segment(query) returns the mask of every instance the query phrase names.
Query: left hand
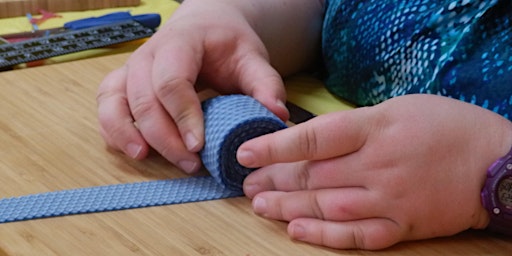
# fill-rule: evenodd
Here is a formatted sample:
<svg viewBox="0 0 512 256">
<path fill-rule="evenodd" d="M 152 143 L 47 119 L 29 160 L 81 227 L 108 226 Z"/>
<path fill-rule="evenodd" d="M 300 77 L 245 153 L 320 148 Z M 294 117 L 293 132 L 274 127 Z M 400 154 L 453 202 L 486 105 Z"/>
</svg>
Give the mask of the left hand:
<svg viewBox="0 0 512 256">
<path fill-rule="evenodd" d="M 335 248 L 383 249 L 401 241 L 452 235 L 470 228 L 480 229 L 487 227 L 489 216 L 481 204 L 480 193 L 485 181 L 487 168 L 496 160 L 508 152 L 512 144 L 512 126 L 510 122 L 497 114 L 474 105 L 435 95 L 409 95 L 392 99 L 373 107 L 362 108 L 323 115 L 302 124 L 248 141 L 239 148 L 237 156 L 240 163 L 248 167 L 264 166 L 247 177 L 244 183 L 244 190 L 247 196 L 253 199 L 254 212 L 266 218 L 289 221 L 288 233 L 294 239 Z"/>
</svg>

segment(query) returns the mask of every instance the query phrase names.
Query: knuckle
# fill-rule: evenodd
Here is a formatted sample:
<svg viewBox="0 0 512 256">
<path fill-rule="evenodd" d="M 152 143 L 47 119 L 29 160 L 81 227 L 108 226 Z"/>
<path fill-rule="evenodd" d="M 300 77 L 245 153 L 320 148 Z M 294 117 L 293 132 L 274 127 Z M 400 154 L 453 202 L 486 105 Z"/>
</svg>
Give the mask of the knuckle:
<svg viewBox="0 0 512 256">
<path fill-rule="evenodd" d="M 113 93 L 107 90 L 103 90 L 102 87 L 99 87 L 99 88 L 96 95 L 96 102 L 98 106 L 104 102 L 108 100 L 108 99 L 113 97 Z"/>
<path fill-rule="evenodd" d="M 124 121 L 126 122 L 103 122 L 102 126 L 106 137 L 108 137 L 107 143 L 111 146 L 117 146 L 116 144 L 118 143 L 123 144 L 125 140 L 125 139 L 129 133 L 128 130 L 131 129 L 135 129 L 135 128 L 132 122 Z"/>
<path fill-rule="evenodd" d="M 101 82 L 98 88 L 98 94 L 100 95 L 104 94 L 109 95 L 112 93 L 123 93 L 125 89 L 126 83 L 126 79 L 127 67 L 126 65 L 122 67 L 115 70 L 111 72 L 107 75 L 105 77 Z"/>
<path fill-rule="evenodd" d="M 309 199 L 311 207 L 312 207 L 313 213 L 318 219 L 322 220 L 326 220 L 321 204 L 319 202 L 318 198 L 317 193 L 310 193 Z"/>
<path fill-rule="evenodd" d="M 301 152 L 302 155 L 307 159 L 312 159 L 316 154 L 318 150 L 318 139 L 314 129 L 304 129 L 304 132 L 300 133 L 299 136 L 299 140 L 301 144 L 299 148 Z"/>
<path fill-rule="evenodd" d="M 123 93 L 117 89 L 112 87 L 112 84 L 107 82 L 108 78 L 106 78 L 106 80 L 100 84 L 96 93 L 96 98 L 95 98 L 98 105 L 104 102 L 114 101 L 116 100 L 123 99 Z"/>
<path fill-rule="evenodd" d="M 163 137 L 167 139 L 152 141 L 152 145 L 155 150 L 161 155 L 174 164 L 178 164 L 178 161 L 182 159 L 189 159 L 192 157 L 185 148 L 181 138 L 177 137 L 172 134 L 168 134 L 168 135 Z M 157 136 L 160 138 L 163 136 Z"/>
<path fill-rule="evenodd" d="M 276 211 L 277 219 L 282 220 L 284 220 L 289 221 L 293 219 L 293 215 L 288 211 L 287 211 L 280 205 L 274 209 L 278 210 Z"/>
<path fill-rule="evenodd" d="M 174 116 L 173 114 L 173 118 L 177 124 L 182 124 L 187 123 L 187 120 L 191 120 L 196 112 L 192 110 L 194 110 L 195 109 L 190 106 L 181 111 L 178 111 Z"/>
<path fill-rule="evenodd" d="M 176 108 L 172 109 L 168 109 L 173 118 L 176 123 L 182 123 L 186 121 L 186 119 L 190 118 L 196 110 L 196 107 L 190 104 L 176 105 L 176 102 L 181 102 L 187 99 L 190 92 L 193 86 L 193 82 L 183 78 L 176 78 L 172 79 L 165 79 L 155 83 L 155 93 L 158 98 L 163 104 L 167 106 L 172 105 Z"/>
<path fill-rule="evenodd" d="M 311 178 L 311 174 L 310 174 L 308 166 L 309 166 L 309 163 L 307 163 L 297 170 L 295 177 L 295 184 L 298 184 L 299 189 L 302 190 L 309 190 L 311 186 L 310 187 Z"/>
<path fill-rule="evenodd" d="M 191 84 L 188 80 L 181 78 L 165 78 L 163 79 L 158 79 L 155 83 L 154 85 L 155 93 L 160 97 L 166 98 L 173 95 L 178 94 L 179 96 L 180 90 L 182 90 L 185 86 L 189 86 Z"/>
<path fill-rule="evenodd" d="M 132 114 L 137 121 L 139 121 L 145 117 L 150 115 L 159 109 L 160 107 L 158 103 L 147 96 L 141 96 L 134 100 L 129 104 Z"/>
<path fill-rule="evenodd" d="M 191 89 L 193 90 L 195 82 L 192 78 L 182 77 L 177 77 L 171 74 L 154 74 L 155 78 L 153 82 L 154 86 L 154 91 L 159 99 L 164 100 L 168 99 L 179 98 L 189 93 Z"/>
<path fill-rule="evenodd" d="M 129 127 L 133 127 L 133 119 L 130 115 L 115 111 L 112 105 L 119 105 L 117 104 L 111 104 L 107 103 L 107 100 L 103 101 L 101 97 L 108 97 L 114 101 L 120 101 L 112 98 L 115 96 L 108 96 L 102 93 L 102 96 L 100 95 L 98 102 L 98 120 L 102 133 L 102 135 L 106 140 L 109 145 L 112 145 L 114 141 L 124 138 L 126 132 Z"/>
<path fill-rule="evenodd" d="M 270 140 L 268 145 L 271 145 L 263 148 L 265 153 L 264 155 L 259 157 L 260 159 L 264 159 L 267 158 L 269 163 L 274 163 L 278 161 L 276 161 L 277 156 L 279 156 L 281 152 L 280 151 L 279 146 L 274 144 L 275 141 Z M 264 144 L 262 145 L 266 145 L 268 144 Z"/>
<path fill-rule="evenodd" d="M 121 125 L 118 125 L 103 129 L 103 131 L 101 134 L 105 142 L 108 147 L 117 150 L 123 150 L 128 142 L 129 140 L 126 130 L 126 127 L 122 127 Z"/>
<path fill-rule="evenodd" d="M 362 227 L 358 226 L 355 226 L 352 232 L 353 242 L 354 246 L 359 249 L 369 249 L 367 246 L 367 242 L 365 236 L 365 232 Z"/>
</svg>

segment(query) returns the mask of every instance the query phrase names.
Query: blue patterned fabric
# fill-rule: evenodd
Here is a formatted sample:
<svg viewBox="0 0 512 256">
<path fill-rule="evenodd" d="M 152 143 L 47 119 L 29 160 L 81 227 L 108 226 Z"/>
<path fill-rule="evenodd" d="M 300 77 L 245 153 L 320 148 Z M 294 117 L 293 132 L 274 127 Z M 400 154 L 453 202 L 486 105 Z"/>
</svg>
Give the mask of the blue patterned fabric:
<svg viewBox="0 0 512 256">
<path fill-rule="evenodd" d="M 438 94 L 458 99 L 484 107 L 510 118 L 512 109 L 512 1 L 508 0 L 332 0 L 326 0 L 326 10 L 324 23 L 322 44 L 324 61 L 327 70 L 326 85 L 331 92 L 358 105 L 373 105 L 395 96 L 416 93 Z"/>
</svg>

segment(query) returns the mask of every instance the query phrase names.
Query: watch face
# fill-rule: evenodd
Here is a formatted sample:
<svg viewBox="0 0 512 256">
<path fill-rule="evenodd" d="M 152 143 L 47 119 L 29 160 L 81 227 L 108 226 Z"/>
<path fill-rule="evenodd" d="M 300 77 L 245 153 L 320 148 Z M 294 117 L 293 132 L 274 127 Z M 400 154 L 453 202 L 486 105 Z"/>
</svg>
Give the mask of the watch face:
<svg viewBox="0 0 512 256">
<path fill-rule="evenodd" d="M 503 179 L 499 182 L 498 189 L 498 198 L 501 204 L 510 209 L 512 209 L 512 176 L 508 176 Z"/>
</svg>

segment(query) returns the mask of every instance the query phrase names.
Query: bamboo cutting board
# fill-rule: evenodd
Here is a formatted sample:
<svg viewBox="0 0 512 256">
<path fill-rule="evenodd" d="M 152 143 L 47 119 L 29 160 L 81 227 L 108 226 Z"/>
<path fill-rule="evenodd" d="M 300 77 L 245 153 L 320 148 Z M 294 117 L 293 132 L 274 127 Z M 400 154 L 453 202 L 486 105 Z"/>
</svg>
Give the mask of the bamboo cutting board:
<svg viewBox="0 0 512 256">
<path fill-rule="evenodd" d="M 512 237 L 495 237 L 484 232 L 470 231 L 449 237 L 402 243 L 382 251 L 374 252 L 351 250 L 335 250 L 290 240 L 286 232 L 286 223 L 260 218 L 252 212 L 250 199 L 241 197 L 222 200 L 90 214 L 77 215 L 0 224 L 0 256 L 31 255 L 115 256 L 139 255 L 232 256 L 301 255 L 330 256 L 480 255 L 509 256 L 512 251 Z M 74 188 L 184 177 L 188 177 L 155 153 L 143 161 L 131 160 L 122 154 L 106 148 L 98 130 L 96 98 L 97 86 L 109 71 L 119 67 L 125 62 L 130 54 L 120 54 L 28 69 L 0 72 L 0 198 Z M 314 87 L 314 81 L 294 78 L 286 81 L 288 95 Z M 304 93 L 304 97 L 311 98 L 312 93 Z"/>
<path fill-rule="evenodd" d="M 23 16 L 27 13 L 38 14 L 38 10 L 42 9 L 47 11 L 54 12 L 76 11 L 93 10 L 98 9 L 119 7 L 134 6 L 140 5 L 141 0 L 0 0 L 0 18 Z"/>
</svg>

